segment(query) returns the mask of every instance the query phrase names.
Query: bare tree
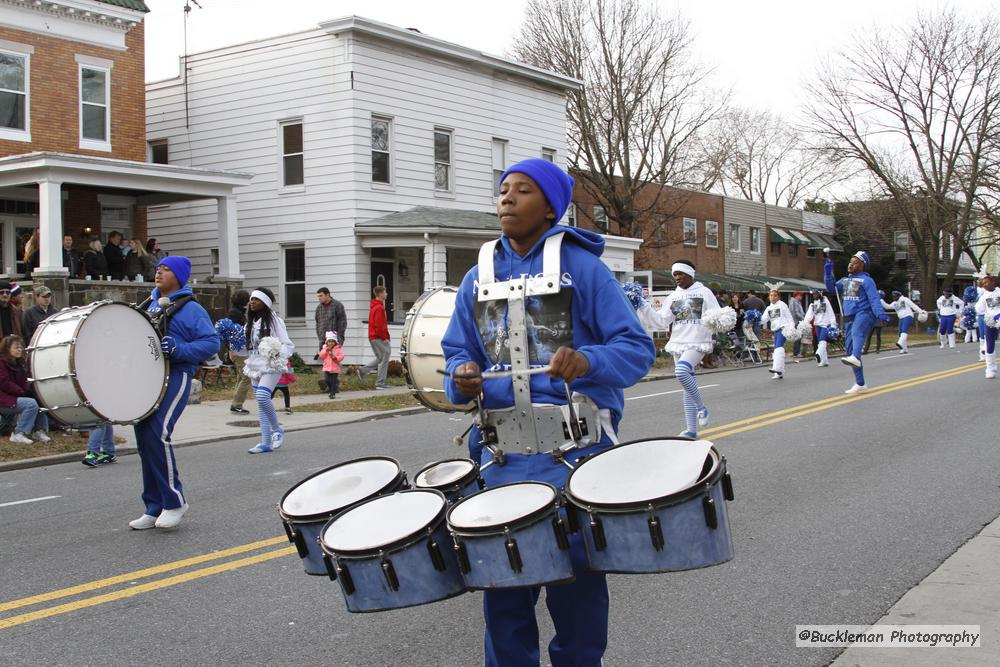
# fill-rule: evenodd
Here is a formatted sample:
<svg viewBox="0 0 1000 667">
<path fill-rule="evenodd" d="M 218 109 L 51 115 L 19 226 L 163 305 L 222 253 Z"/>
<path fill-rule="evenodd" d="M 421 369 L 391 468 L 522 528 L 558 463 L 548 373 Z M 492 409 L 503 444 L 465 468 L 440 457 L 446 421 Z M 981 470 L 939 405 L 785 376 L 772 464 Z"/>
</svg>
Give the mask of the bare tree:
<svg viewBox="0 0 1000 667">
<path fill-rule="evenodd" d="M 820 199 L 829 192 L 830 187 L 847 179 L 851 175 L 831 161 L 827 153 L 810 145 L 802 131 L 780 116 L 769 111 L 755 111 L 737 108 L 728 112 L 714 124 L 715 128 L 711 135 L 715 145 L 704 153 L 718 162 L 707 164 L 709 175 L 715 189 L 727 195 L 736 195 L 748 200 L 793 208 L 797 208 L 807 200 Z"/>
<path fill-rule="evenodd" d="M 969 238 L 970 223 L 977 218 L 977 204 L 997 167 L 988 147 L 995 144 L 1000 103 L 1000 32 L 995 16 L 974 22 L 950 10 L 918 17 L 911 26 L 895 32 L 874 31 L 861 38 L 833 64 L 823 67 L 810 91 L 814 100 L 808 110 L 811 128 L 822 138 L 825 150 L 840 163 L 864 166 L 882 196 L 894 202 L 914 241 L 924 293 L 935 294 L 941 234 L 953 236 L 961 245 Z M 951 285 L 960 253 L 955 253 L 948 264 L 945 285 Z"/>
<path fill-rule="evenodd" d="M 522 62 L 583 80 L 583 89 L 570 94 L 567 107 L 570 160 L 584 189 L 605 208 L 622 233 L 635 236 L 637 219 L 658 206 L 659 196 L 639 197 L 648 184 L 700 185 L 702 157 L 698 135 L 725 106 L 726 97 L 708 88 L 708 71 L 692 57 L 690 25 L 678 16 L 667 16 L 643 0 L 529 0 L 523 28 L 514 44 L 511 55 Z M 664 220 L 644 229 L 650 235 Z"/>
</svg>

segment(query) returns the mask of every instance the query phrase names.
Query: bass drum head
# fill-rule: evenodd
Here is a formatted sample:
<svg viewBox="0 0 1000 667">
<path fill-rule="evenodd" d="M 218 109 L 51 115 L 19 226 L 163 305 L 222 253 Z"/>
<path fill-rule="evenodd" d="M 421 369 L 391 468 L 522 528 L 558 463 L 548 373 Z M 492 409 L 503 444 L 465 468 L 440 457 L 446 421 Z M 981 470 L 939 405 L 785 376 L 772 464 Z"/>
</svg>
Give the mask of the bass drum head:
<svg viewBox="0 0 1000 667">
<path fill-rule="evenodd" d="M 132 307 L 121 303 L 108 303 L 97 306 L 83 321 L 76 335 L 76 342 L 72 349 L 72 366 L 80 390 L 95 412 L 114 423 L 134 423 L 145 417 L 156 408 L 164 391 L 167 368 L 158 335 L 145 315 Z"/>
<path fill-rule="evenodd" d="M 465 411 L 473 404 L 455 405 L 448 400 L 443 388 L 445 378 L 438 371 L 445 371 L 445 359 L 441 343 L 455 307 L 457 287 L 445 286 L 424 293 L 407 314 L 401 339 L 401 358 L 407 382 L 418 401 L 431 410 L 447 412 Z"/>
</svg>

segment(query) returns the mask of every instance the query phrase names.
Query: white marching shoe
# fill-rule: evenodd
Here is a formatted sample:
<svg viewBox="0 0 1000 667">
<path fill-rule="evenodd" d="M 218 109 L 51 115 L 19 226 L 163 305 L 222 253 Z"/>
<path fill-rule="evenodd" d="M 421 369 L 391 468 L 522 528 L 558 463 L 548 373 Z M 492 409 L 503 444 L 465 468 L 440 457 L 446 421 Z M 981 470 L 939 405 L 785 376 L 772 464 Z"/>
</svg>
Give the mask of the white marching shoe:
<svg viewBox="0 0 1000 667">
<path fill-rule="evenodd" d="M 175 509 L 163 510 L 159 517 L 155 520 L 155 527 L 161 529 L 168 529 L 176 527 L 189 507 L 188 503 L 184 503 L 181 507 Z"/>
<path fill-rule="evenodd" d="M 860 368 L 862 364 L 859 358 L 853 355 L 841 357 L 841 362 L 846 365 L 849 365 L 858 368 Z"/>
<path fill-rule="evenodd" d="M 987 369 L 985 372 L 985 379 L 995 379 L 996 377 L 996 370 L 991 369 Z"/>
<path fill-rule="evenodd" d="M 854 384 L 849 389 L 845 390 L 844 394 L 857 394 L 865 392 L 867 389 L 867 387 L 862 385 Z"/>
<path fill-rule="evenodd" d="M 145 530 L 155 528 L 157 517 L 147 514 L 143 514 L 141 517 L 129 522 L 129 526 L 134 530 Z"/>
</svg>

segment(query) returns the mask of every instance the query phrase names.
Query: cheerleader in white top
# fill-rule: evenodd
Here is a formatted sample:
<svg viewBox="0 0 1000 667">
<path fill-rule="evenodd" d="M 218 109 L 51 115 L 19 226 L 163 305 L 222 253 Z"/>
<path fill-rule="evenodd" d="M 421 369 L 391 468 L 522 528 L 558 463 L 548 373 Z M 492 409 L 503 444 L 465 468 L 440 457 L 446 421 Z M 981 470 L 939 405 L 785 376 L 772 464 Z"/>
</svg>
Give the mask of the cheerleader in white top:
<svg viewBox="0 0 1000 667">
<path fill-rule="evenodd" d="M 675 377 L 683 388 L 686 429 L 679 435 L 696 439 L 699 426 L 707 426 L 710 413 L 704 403 L 697 385 L 695 370 L 706 354 L 711 353 L 714 347 L 713 332 L 703 323 L 703 316 L 710 311 L 719 309 L 718 301 L 712 291 L 696 280 L 694 264 L 682 259 L 672 265 L 671 271 L 677 287 L 666 299 L 659 310 L 653 308 L 647 302 L 640 305 L 637 313 L 641 322 L 650 329 L 670 330 L 670 337 L 665 350 L 673 355 L 675 363 Z"/>
<path fill-rule="evenodd" d="M 812 289 L 811 293 L 812 301 L 806 310 L 805 317 L 799 325 L 800 333 L 804 333 L 811 327 L 815 328 L 816 336 L 815 356 L 820 367 L 828 367 L 828 337 L 831 329 L 836 327 L 837 321 L 832 306 L 826 296 L 818 289 Z"/>
<path fill-rule="evenodd" d="M 283 320 L 273 308 L 274 293 L 264 287 L 252 291 L 248 306 L 245 336 L 249 353 L 243 372 L 250 379 L 258 405 L 262 441 L 248 451 L 253 454 L 270 452 L 283 446 L 284 431 L 280 426 L 271 396 L 281 375 L 286 372 L 288 360 L 294 350 L 294 345 L 289 337 Z"/>
<path fill-rule="evenodd" d="M 942 296 L 938 298 L 937 302 L 939 325 L 939 333 L 940 348 L 943 349 L 947 341 L 949 348 L 955 348 L 956 341 L 954 327 L 956 319 L 964 305 L 961 299 L 954 296 L 951 290 L 944 290 Z"/>
<path fill-rule="evenodd" d="M 887 311 L 894 311 L 898 318 L 899 337 L 896 344 L 902 354 L 908 354 L 908 334 L 913 325 L 915 315 L 920 315 L 926 320 L 927 312 L 897 290 L 893 290 L 892 295 L 894 300 L 890 303 L 882 302 L 883 308 Z"/>
<path fill-rule="evenodd" d="M 780 298 L 779 288 L 785 283 L 764 283 L 770 288 L 769 297 L 770 303 L 766 308 L 761 319 L 761 325 L 766 327 L 773 332 L 773 343 L 772 366 L 769 370 L 773 380 L 782 380 L 785 369 L 785 352 L 784 345 L 786 340 L 796 340 L 800 335 L 795 327 L 794 320 L 788 307 Z"/>
<path fill-rule="evenodd" d="M 981 278 L 981 285 L 984 290 L 976 305 L 976 314 L 982 316 L 985 324 L 985 358 L 986 364 L 985 379 L 996 379 L 997 368 L 996 355 L 996 343 L 1000 326 L 1000 291 L 997 287 L 996 276 L 986 275 Z"/>
</svg>

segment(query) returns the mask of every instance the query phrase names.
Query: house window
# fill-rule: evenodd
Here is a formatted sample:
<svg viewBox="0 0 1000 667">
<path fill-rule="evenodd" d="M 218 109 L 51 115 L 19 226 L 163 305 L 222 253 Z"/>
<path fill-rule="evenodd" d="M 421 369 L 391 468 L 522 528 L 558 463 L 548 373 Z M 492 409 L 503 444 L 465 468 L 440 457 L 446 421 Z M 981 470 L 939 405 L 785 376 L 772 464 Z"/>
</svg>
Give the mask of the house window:
<svg viewBox="0 0 1000 667">
<path fill-rule="evenodd" d="M 566 224 L 573 227 L 577 227 L 576 212 L 575 203 L 570 203 L 567 208 L 565 216 Z"/>
<path fill-rule="evenodd" d="M 391 118 L 372 116 L 371 123 L 371 177 L 373 183 L 391 184 L 391 167 L 390 163 L 391 147 Z"/>
<path fill-rule="evenodd" d="M 99 150 L 110 150 L 110 100 L 109 69 L 80 65 L 80 148 Z"/>
<path fill-rule="evenodd" d="M 284 299 L 283 312 L 287 318 L 304 318 L 306 313 L 305 266 L 305 257 L 304 246 L 300 245 L 282 247 L 282 282 L 281 293 Z"/>
<path fill-rule="evenodd" d="M 781 242 L 771 242 L 770 247 L 771 255 L 776 256 L 780 256 L 781 252 Z"/>
<path fill-rule="evenodd" d="M 760 246 L 760 229 L 752 227 L 749 229 L 750 237 L 750 252 L 754 254 L 760 254 L 761 251 Z"/>
<path fill-rule="evenodd" d="M 23 140 L 31 140 L 27 135 L 29 118 L 29 55 L 20 53 L 0 52 L 0 137 L 8 139 Z"/>
<path fill-rule="evenodd" d="M 794 243 L 788 243 L 788 256 L 798 256 L 798 245 Z"/>
<path fill-rule="evenodd" d="M 304 180 L 303 124 L 301 120 L 283 122 L 279 124 L 281 141 L 282 169 L 281 183 L 283 187 L 296 186 L 303 186 Z"/>
<path fill-rule="evenodd" d="M 894 249 L 898 252 L 905 252 L 908 250 L 909 240 L 908 232 L 904 231 L 896 231 L 894 234 Z"/>
<path fill-rule="evenodd" d="M 592 218 L 596 229 L 599 231 L 607 233 L 608 228 L 608 217 L 606 209 L 601 206 L 594 206 Z"/>
<path fill-rule="evenodd" d="M 556 149 L 546 148 L 543 147 L 541 151 L 541 157 L 546 160 L 550 162 L 555 162 L 556 153 Z"/>
<path fill-rule="evenodd" d="M 508 160 L 507 156 L 508 144 L 506 140 L 494 138 L 492 141 L 492 165 L 494 196 L 499 192 L 500 180 L 503 174 L 506 169 Z"/>
<path fill-rule="evenodd" d="M 434 180 L 435 190 L 442 191 L 452 191 L 452 130 L 434 128 Z"/>
<path fill-rule="evenodd" d="M 157 140 L 148 142 L 149 154 L 149 159 L 151 163 L 158 164 L 169 164 L 168 140 Z"/>
<path fill-rule="evenodd" d="M 219 248 L 210 248 L 210 271 L 211 275 L 215 276 L 219 275 Z"/>
<path fill-rule="evenodd" d="M 728 249 L 732 252 L 741 252 L 741 226 L 739 225 L 729 224 L 729 232 Z"/>
<path fill-rule="evenodd" d="M 706 247 L 711 248 L 719 248 L 719 223 L 714 221 L 706 221 L 705 225 Z"/>
<path fill-rule="evenodd" d="M 696 219 L 690 218 L 683 218 L 682 229 L 683 227 L 683 245 L 697 245 L 697 223 Z"/>
<path fill-rule="evenodd" d="M 811 258 L 815 258 L 817 256 L 816 253 L 816 249 L 814 248 L 807 248 L 806 255 L 807 253 L 807 257 Z"/>
</svg>

